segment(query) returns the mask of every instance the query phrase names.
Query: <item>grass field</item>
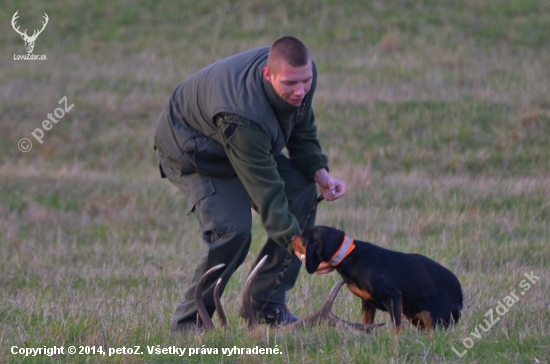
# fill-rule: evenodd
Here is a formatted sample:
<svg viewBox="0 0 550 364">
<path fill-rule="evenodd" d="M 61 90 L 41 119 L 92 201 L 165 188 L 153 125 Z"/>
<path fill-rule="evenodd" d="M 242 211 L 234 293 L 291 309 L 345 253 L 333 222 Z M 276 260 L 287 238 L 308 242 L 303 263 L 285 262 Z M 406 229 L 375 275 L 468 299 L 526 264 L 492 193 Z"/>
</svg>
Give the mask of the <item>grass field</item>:
<svg viewBox="0 0 550 364">
<path fill-rule="evenodd" d="M 242 0 L 224 4 L 213 1 L 53 1 L 4 0 L 0 8 L 3 30 L 0 34 L 0 343 L 0 363 L 550 363 L 550 51 L 550 2 L 544 0 L 332 1 L 313 2 Z M 387 325 L 368 336 L 329 326 L 294 332 L 262 328 L 250 333 L 238 315 L 241 287 L 266 235 L 256 215 L 250 256 L 230 281 L 223 298 L 231 326 L 229 330 L 177 337 L 170 336 L 170 318 L 202 249 L 195 218 L 185 216 L 186 201 L 177 190 L 159 176 L 151 143 L 155 120 L 177 83 L 217 59 L 260 45 L 268 45 L 285 33 L 297 36 L 307 43 L 321 73 L 314 103 L 322 146 L 330 159 L 332 174 L 348 182 L 348 196 L 334 203 L 321 203 L 316 223 L 342 228 L 350 236 L 396 250 L 424 254 L 452 269 L 460 279 L 466 296 L 462 320 L 451 330 L 421 334 L 408 325 L 398 337 L 392 333 L 387 313 L 377 313 L 377 321 Z M 289 307 L 300 316 L 319 306 L 339 277 L 335 274 L 312 276 L 303 273 L 289 298 Z M 14 60 L 14 55 L 26 54 L 23 41 L 9 24 L 17 9 L 21 29 L 39 28 L 45 11 L 50 23 L 36 41 L 34 55 L 47 54 L 47 61 Z M 343 288 L 335 304 L 335 313 L 349 320 L 360 321 L 360 300 Z M 43 133 L 42 145 L 31 135 L 64 98 L 74 107 Z M 277 349 L 281 354 L 222 354 L 222 348 L 258 348 Z M 64 346 L 65 354 L 24 356 L 18 350 Z M 149 353 L 148 348 L 188 348 L 185 356 Z M 70 346 L 107 351 L 107 355 L 67 354 Z M 109 356 L 107 350 L 138 346 L 143 355 L 117 354 Z M 18 140 L 28 138 L 34 146 L 25 154 L 18 149 Z"/>
</svg>

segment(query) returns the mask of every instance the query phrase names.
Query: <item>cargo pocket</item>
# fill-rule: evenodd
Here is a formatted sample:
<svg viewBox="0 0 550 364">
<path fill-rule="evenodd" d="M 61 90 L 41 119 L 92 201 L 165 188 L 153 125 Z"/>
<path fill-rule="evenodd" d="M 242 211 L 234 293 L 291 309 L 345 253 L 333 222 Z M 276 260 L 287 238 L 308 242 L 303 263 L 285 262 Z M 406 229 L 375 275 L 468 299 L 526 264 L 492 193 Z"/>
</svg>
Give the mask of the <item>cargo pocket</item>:
<svg viewBox="0 0 550 364">
<path fill-rule="evenodd" d="M 176 163 L 170 161 L 163 157 L 159 156 L 158 161 L 159 159 L 159 168 L 162 178 L 167 178 L 171 181 L 177 183 L 181 177 L 182 173 L 179 167 Z"/>
<path fill-rule="evenodd" d="M 187 202 L 188 202 L 187 215 L 194 211 L 196 204 L 201 200 L 208 196 L 214 194 L 215 190 L 214 186 L 210 180 L 203 180 L 202 182 L 194 186 L 189 190 Z"/>
</svg>

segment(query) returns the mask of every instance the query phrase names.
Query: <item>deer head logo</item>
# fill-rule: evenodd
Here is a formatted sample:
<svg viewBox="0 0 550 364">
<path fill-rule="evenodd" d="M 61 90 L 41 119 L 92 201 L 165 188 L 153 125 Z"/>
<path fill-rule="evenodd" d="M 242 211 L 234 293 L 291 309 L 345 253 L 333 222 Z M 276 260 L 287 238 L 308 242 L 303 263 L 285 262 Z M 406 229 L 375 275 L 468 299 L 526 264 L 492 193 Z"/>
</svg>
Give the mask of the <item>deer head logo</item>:
<svg viewBox="0 0 550 364">
<path fill-rule="evenodd" d="M 34 30 L 32 36 L 29 36 L 26 34 L 27 30 L 23 32 L 19 31 L 19 25 L 16 29 L 16 20 L 19 16 L 18 15 L 18 11 L 16 11 L 12 18 L 11 24 L 15 31 L 20 34 L 25 43 L 25 47 L 28 54 L 32 53 L 36 40 L 39 34 L 43 31 L 47 24 L 49 19 L 46 12 L 44 16 L 45 22 L 42 22 L 43 26 L 42 29 L 37 32 L 37 30 Z"/>
</svg>

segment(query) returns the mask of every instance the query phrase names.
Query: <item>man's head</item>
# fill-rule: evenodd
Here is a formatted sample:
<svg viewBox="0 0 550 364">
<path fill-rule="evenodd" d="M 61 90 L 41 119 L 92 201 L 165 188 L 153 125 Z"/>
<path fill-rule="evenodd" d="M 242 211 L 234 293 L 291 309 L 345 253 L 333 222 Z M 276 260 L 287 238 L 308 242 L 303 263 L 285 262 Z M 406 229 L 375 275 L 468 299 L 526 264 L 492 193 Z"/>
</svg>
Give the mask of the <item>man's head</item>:
<svg viewBox="0 0 550 364">
<path fill-rule="evenodd" d="M 300 105 L 303 99 L 310 89 L 312 84 L 313 78 L 312 62 L 307 48 L 303 42 L 291 36 L 286 36 L 277 40 L 271 47 L 266 67 L 264 69 L 264 75 L 268 82 L 270 82 L 279 96 L 289 103 L 296 106 Z"/>
</svg>

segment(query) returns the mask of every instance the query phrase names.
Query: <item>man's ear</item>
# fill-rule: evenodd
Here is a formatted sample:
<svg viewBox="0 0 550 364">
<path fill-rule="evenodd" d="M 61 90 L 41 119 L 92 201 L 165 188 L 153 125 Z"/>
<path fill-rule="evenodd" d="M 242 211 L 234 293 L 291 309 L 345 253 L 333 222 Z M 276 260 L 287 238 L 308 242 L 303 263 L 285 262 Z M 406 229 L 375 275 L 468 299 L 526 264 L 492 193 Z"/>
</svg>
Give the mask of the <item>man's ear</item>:
<svg viewBox="0 0 550 364">
<path fill-rule="evenodd" d="M 313 241 L 306 245 L 306 270 L 309 274 L 313 274 L 317 269 L 322 261 L 322 243 Z"/>
<path fill-rule="evenodd" d="M 265 66 L 263 70 L 263 74 L 265 78 L 268 82 L 272 82 L 272 74 L 271 69 L 267 66 Z"/>
</svg>

